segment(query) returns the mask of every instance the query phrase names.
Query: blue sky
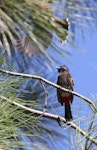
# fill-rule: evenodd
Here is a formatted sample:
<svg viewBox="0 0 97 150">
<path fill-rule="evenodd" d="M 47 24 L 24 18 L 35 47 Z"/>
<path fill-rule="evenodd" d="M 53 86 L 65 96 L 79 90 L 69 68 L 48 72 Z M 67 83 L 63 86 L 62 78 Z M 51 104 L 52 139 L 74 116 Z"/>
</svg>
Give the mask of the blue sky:
<svg viewBox="0 0 97 150">
<path fill-rule="evenodd" d="M 76 13 L 79 13 L 79 15 L 81 15 L 80 19 L 80 20 L 77 22 L 81 24 L 81 23 L 85 25 L 85 26 L 80 26 L 77 24 L 75 24 L 75 35 L 74 44 L 75 44 L 81 48 L 83 49 L 83 51 L 79 50 L 73 46 L 68 43 L 64 45 L 65 50 L 69 49 L 71 54 L 71 56 L 64 59 L 62 60 L 58 55 L 59 61 L 59 65 L 65 64 L 69 67 L 71 72 L 74 77 L 75 83 L 75 91 L 79 92 L 89 98 L 92 98 L 91 94 L 94 94 L 94 96 L 97 92 L 97 87 L 96 83 L 97 77 L 97 71 L 93 66 L 94 64 L 97 68 L 97 31 L 95 26 L 94 23 L 96 23 L 96 19 L 95 18 L 91 18 L 90 13 L 90 12 L 85 14 L 87 14 L 89 20 L 85 21 L 87 20 L 83 17 L 82 16 L 84 14 L 82 9 L 81 14 L 80 13 L 80 11 Z M 62 3 L 55 2 L 54 4 L 56 9 L 53 10 L 55 16 L 59 16 L 62 17 L 64 16 L 64 12 L 63 14 L 61 10 L 60 12 L 59 4 L 61 5 L 61 9 L 65 9 L 64 8 L 65 5 L 64 0 L 60 2 Z M 91 14 L 93 10 L 96 14 L 96 3 L 92 2 L 94 1 L 90 1 L 90 5 L 94 7 L 95 5 L 95 9 L 91 10 Z M 73 15 L 70 19 L 71 23 L 75 21 L 73 19 Z M 84 38 L 82 35 L 80 31 L 83 31 L 84 33 Z M 72 25 L 72 24 L 71 24 L 70 29 L 71 31 Z M 91 24 L 88 23 L 92 22 L 91 23 Z M 70 39 L 70 34 L 69 37 Z M 56 57 L 57 59 L 57 54 Z M 86 23 L 86 25 L 84 24 Z M 68 14 L 67 15 L 68 17 Z M 76 19 L 77 21 L 77 18 Z"/>
<path fill-rule="evenodd" d="M 97 37 L 96 32 L 93 32 L 90 37 L 87 38 L 89 39 L 85 39 L 85 37 L 82 41 L 81 39 L 80 45 L 82 49 L 83 48 L 85 51 L 86 52 L 82 52 L 78 50 L 75 50 L 73 47 L 71 52 L 72 54 L 72 58 L 71 58 L 73 62 L 72 64 L 71 62 L 70 68 L 72 72 L 75 79 L 75 90 L 88 97 L 91 98 L 91 94 L 97 94 L 97 81 L 96 83 L 97 77 L 97 70 L 94 68 L 92 64 L 94 64 L 97 68 Z M 80 40 L 79 38 L 78 40 Z"/>
</svg>

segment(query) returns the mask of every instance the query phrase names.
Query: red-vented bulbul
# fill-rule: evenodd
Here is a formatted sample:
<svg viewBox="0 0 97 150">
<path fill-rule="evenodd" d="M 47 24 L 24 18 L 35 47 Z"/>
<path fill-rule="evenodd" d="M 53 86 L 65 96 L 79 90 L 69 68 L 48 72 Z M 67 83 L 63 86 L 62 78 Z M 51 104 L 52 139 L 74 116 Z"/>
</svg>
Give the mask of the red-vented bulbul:
<svg viewBox="0 0 97 150">
<path fill-rule="evenodd" d="M 73 94 L 65 92 L 60 89 L 57 89 L 57 93 L 58 101 L 62 104 L 60 105 L 65 105 L 65 117 L 66 121 L 68 121 L 72 120 L 72 116 L 71 107 L 70 105 L 73 101 Z M 58 77 L 57 84 L 65 88 L 73 91 L 74 85 L 73 79 L 69 72 L 69 71 L 68 67 L 64 65 L 65 66 L 58 67 L 58 73 L 59 73 Z"/>
</svg>

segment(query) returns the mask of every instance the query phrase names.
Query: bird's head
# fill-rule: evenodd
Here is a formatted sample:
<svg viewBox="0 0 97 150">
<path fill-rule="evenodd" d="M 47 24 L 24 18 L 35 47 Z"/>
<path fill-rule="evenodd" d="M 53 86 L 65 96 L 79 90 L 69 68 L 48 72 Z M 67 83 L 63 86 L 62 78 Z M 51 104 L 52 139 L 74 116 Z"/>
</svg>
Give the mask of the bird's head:
<svg viewBox="0 0 97 150">
<path fill-rule="evenodd" d="M 58 71 L 58 73 L 69 72 L 69 70 L 67 66 L 63 65 L 64 66 L 57 67 Z"/>
</svg>

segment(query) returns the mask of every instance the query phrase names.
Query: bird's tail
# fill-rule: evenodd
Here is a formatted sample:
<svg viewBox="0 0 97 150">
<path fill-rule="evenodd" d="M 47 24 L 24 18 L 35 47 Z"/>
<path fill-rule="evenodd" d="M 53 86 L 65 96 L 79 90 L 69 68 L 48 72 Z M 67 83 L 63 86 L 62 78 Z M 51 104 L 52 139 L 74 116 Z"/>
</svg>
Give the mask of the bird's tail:
<svg viewBox="0 0 97 150">
<path fill-rule="evenodd" d="M 72 116 L 71 107 L 69 103 L 67 104 L 65 104 L 65 117 L 66 121 L 71 121 L 73 119 Z"/>
</svg>

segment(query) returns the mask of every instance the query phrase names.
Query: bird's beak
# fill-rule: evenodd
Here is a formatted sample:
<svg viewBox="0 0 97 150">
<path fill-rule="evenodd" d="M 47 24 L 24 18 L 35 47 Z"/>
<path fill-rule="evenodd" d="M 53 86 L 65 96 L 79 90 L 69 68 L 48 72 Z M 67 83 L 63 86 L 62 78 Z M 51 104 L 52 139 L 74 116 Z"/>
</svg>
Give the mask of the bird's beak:
<svg viewBox="0 0 97 150">
<path fill-rule="evenodd" d="M 56 66 L 56 69 L 59 69 L 61 67 Z"/>
</svg>

